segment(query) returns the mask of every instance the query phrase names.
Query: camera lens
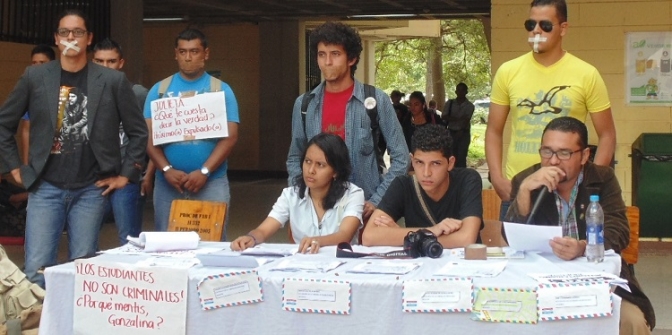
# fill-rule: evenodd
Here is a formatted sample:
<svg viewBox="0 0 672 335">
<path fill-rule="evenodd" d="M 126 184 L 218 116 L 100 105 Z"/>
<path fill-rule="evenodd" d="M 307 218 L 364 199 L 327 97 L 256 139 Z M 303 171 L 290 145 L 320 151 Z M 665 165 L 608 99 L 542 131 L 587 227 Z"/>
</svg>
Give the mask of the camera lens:
<svg viewBox="0 0 672 335">
<path fill-rule="evenodd" d="M 425 240 L 423 244 L 423 248 L 422 248 L 426 256 L 432 258 L 439 258 L 442 254 L 443 251 L 443 247 L 438 241 L 434 240 Z"/>
</svg>

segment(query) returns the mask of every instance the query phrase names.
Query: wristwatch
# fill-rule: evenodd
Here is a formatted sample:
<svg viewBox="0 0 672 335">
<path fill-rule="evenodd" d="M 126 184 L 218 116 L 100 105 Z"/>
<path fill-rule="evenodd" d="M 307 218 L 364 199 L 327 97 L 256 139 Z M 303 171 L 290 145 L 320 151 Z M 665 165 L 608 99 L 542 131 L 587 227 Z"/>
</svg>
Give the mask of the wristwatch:
<svg viewBox="0 0 672 335">
<path fill-rule="evenodd" d="M 172 168 L 172 165 L 167 165 L 161 169 L 163 170 L 161 171 L 166 172 Z"/>
<path fill-rule="evenodd" d="M 208 168 L 204 166 L 203 166 L 200 171 L 201 173 L 207 177 L 211 176 L 210 175 L 210 172 Z"/>
</svg>

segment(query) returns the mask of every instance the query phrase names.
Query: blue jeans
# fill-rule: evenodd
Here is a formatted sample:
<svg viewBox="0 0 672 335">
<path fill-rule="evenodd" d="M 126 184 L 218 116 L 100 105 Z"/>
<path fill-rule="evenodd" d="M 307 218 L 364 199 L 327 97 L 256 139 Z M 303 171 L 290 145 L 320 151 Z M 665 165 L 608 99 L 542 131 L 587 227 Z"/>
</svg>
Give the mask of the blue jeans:
<svg viewBox="0 0 672 335">
<path fill-rule="evenodd" d="M 154 215 L 155 229 L 158 231 L 167 231 L 172 201 L 177 199 L 192 200 L 198 200 L 222 202 L 227 203 L 225 224 L 223 229 L 221 241 L 226 241 L 226 233 L 230 209 L 230 192 L 229 183 L 227 175 L 215 178 L 209 178 L 204 187 L 197 193 L 192 193 L 183 189 L 183 193 L 181 194 L 161 176 L 157 174 L 155 178 L 154 199 Z"/>
<path fill-rule="evenodd" d="M 67 227 L 68 247 L 68 259 L 70 260 L 94 254 L 97 250 L 99 232 L 104 213 L 106 198 L 102 195 L 103 189 L 99 188 L 92 184 L 78 189 L 61 189 L 43 180 L 34 190 L 29 193 L 27 212 L 25 240 L 25 274 L 30 281 L 45 288 L 44 275 L 37 273 L 40 268 L 56 264 L 58 251 L 59 240 L 62 235 L 64 227 Z"/>
<path fill-rule="evenodd" d="M 110 194 L 109 201 L 114 217 L 115 223 L 117 228 L 120 245 L 125 245 L 127 242 L 127 236 L 137 237 L 141 231 L 142 224 L 143 206 L 144 202 L 140 195 L 140 185 L 136 183 L 128 183 L 125 187 L 116 190 Z"/>
</svg>

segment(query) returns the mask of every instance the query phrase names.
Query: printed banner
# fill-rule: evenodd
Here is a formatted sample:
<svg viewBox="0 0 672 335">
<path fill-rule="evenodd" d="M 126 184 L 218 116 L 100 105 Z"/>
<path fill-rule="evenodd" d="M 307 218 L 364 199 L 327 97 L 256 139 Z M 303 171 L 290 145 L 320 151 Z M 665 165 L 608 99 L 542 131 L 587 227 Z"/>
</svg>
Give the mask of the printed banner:
<svg viewBox="0 0 672 335">
<path fill-rule="evenodd" d="M 93 259 L 75 260 L 76 272 L 75 277 L 73 330 L 76 335 L 87 335 L 95 331 L 96 335 L 143 334 L 151 334 L 172 335 L 185 334 L 186 329 L 187 283 L 188 282 L 187 269 L 160 267 L 141 267 L 133 264 L 109 262 Z"/>
<path fill-rule="evenodd" d="M 672 48 L 672 32 L 629 32 L 626 39 L 626 103 L 639 105 L 664 106 L 672 106 L 672 68 L 671 64 Z"/>
<path fill-rule="evenodd" d="M 482 321 L 515 323 L 536 324 L 538 319 L 537 314 L 537 296 L 536 289 L 497 288 L 487 287 L 478 287 L 475 291 L 475 300 L 473 308 L 474 315 L 477 319 Z"/>
<path fill-rule="evenodd" d="M 471 312 L 473 303 L 473 283 L 472 278 L 464 277 L 450 277 L 452 278 L 414 280 L 404 281 L 402 289 L 402 308 L 404 312 L 417 313 Z"/>
<path fill-rule="evenodd" d="M 209 92 L 187 97 L 170 97 L 155 100 L 151 102 L 152 131 L 151 135 L 155 146 L 167 143 L 200 139 L 228 137 L 228 131 L 224 92 Z"/>
<path fill-rule="evenodd" d="M 261 281 L 256 270 L 242 271 L 208 276 L 200 281 L 197 287 L 200 302 L 203 310 L 208 310 L 239 305 L 256 303 L 263 301 L 263 295 Z"/>
<path fill-rule="evenodd" d="M 313 279 L 289 278 L 283 279 L 282 302 L 282 308 L 287 311 L 312 313 L 341 314 L 345 315 L 350 314 L 351 302 L 351 286 L 350 282 Z"/>
</svg>

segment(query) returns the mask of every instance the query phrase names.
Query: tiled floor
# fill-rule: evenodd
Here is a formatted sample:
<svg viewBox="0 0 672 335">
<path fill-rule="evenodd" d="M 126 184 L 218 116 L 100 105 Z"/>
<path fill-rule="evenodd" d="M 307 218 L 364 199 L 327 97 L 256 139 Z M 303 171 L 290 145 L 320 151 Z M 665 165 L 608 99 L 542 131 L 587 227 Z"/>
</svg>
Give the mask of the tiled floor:
<svg viewBox="0 0 672 335">
<path fill-rule="evenodd" d="M 657 327 L 652 334 L 659 335 L 672 335 L 672 297 L 670 279 L 672 275 L 672 242 L 647 242 L 640 244 L 642 251 L 640 255 L 639 262 L 635 267 L 637 277 L 644 290 L 651 299 L 657 315 Z M 286 179 L 264 179 L 260 180 L 231 180 L 231 202 L 230 222 L 227 235 L 229 240 L 246 233 L 257 225 L 265 218 L 281 191 L 286 185 Z M 117 247 L 116 229 L 113 223 L 103 225 L 101 232 L 100 246 L 104 249 Z M 23 246 L 5 246 L 10 258 L 20 266 L 23 264 Z M 145 210 L 144 230 L 153 230 L 153 209 L 149 201 Z M 281 230 L 270 241 L 275 242 L 288 242 L 286 230 Z M 61 249 L 59 255 L 61 261 L 66 261 L 66 239 L 64 235 L 61 242 Z"/>
</svg>

